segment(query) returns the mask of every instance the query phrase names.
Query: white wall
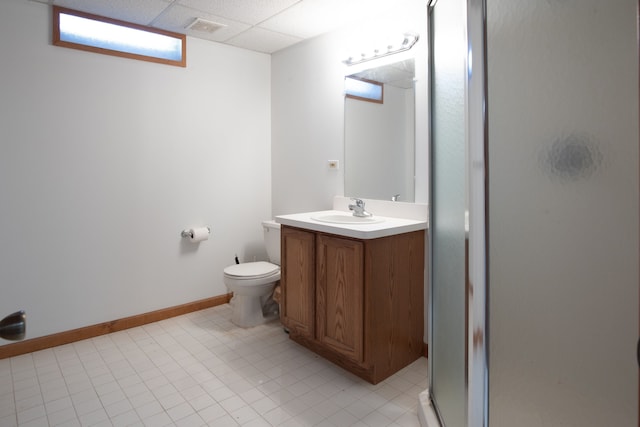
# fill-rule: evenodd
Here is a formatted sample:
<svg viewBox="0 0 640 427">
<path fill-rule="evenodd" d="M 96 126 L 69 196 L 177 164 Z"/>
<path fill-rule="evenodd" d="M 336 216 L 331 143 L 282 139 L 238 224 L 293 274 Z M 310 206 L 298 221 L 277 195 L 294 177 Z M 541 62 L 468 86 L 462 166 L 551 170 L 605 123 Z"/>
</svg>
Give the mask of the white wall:
<svg viewBox="0 0 640 427">
<path fill-rule="evenodd" d="M 327 159 L 337 159 L 343 164 L 343 68 L 338 51 L 340 39 L 336 34 L 328 34 L 296 45 L 272 55 L 272 159 L 272 199 L 274 215 L 329 209 L 334 196 L 343 194 L 343 168 L 337 171 L 327 169 Z"/>
<path fill-rule="evenodd" d="M 351 28 L 327 34 L 272 54 L 272 168 L 273 214 L 277 215 L 331 208 L 333 196 L 344 195 L 344 168 L 334 171 L 327 169 L 327 159 L 337 159 L 344 164 L 344 93 L 344 78 L 346 67 L 341 61 L 345 58 L 347 39 L 358 31 L 358 27 Z M 396 14 L 389 16 L 400 23 L 400 28 L 420 33 L 420 41 L 412 48 L 416 61 L 416 202 L 426 203 L 428 199 L 427 96 L 427 67 L 426 2 L 419 0 L 407 0 L 398 3 Z M 375 67 L 375 61 L 370 61 L 370 65 Z"/>
<path fill-rule="evenodd" d="M 0 1 L 0 53 L 2 57 L 0 88 L 0 317 L 20 308 L 28 313 L 28 339 L 227 293 L 222 280 L 222 268 L 232 263 L 235 252 L 243 260 L 265 257 L 260 220 L 271 217 L 270 110 L 270 56 L 196 39 L 188 39 L 188 67 L 181 68 L 101 55 L 52 46 L 50 42 L 50 12 L 48 6 L 21 0 Z M 212 238 L 198 246 L 181 241 L 180 232 L 184 227 L 211 225 Z"/>
</svg>

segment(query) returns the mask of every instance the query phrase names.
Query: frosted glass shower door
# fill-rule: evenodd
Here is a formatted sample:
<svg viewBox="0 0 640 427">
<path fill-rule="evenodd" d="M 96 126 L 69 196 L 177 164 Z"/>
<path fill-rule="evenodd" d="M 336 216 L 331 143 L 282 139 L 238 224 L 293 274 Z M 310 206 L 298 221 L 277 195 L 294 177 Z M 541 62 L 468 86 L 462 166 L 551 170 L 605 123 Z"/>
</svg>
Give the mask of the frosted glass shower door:
<svg viewBox="0 0 640 427">
<path fill-rule="evenodd" d="M 638 91 L 637 0 L 487 0 L 487 37 L 489 144 L 489 296 L 489 418 L 491 427 L 601 426 L 638 427 L 638 368 L 635 355 L 638 332 Z"/>
<path fill-rule="evenodd" d="M 465 89 L 465 17 L 464 2 L 459 0 L 439 0 L 430 4 L 431 70 L 431 197 L 430 208 L 431 270 L 430 351 L 430 393 L 437 411 L 448 427 L 461 427 L 466 425 L 465 352 L 466 329 L 465 286 L 465 222 L 466 196 Z"/>
</svg>

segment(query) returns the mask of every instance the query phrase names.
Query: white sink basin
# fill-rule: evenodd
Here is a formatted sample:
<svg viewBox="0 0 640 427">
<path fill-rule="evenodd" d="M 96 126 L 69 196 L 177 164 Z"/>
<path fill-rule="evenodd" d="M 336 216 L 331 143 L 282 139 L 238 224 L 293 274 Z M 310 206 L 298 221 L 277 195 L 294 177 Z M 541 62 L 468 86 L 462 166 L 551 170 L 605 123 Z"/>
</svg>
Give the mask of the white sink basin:
<svg viewBox="0 0 640 427">
<path fill-rule="evenodd" d="M 312 216 L 311 219 L 316 221 L 328 223 L 341 224 L 374 224 L 384 222 L 384 218 L 372 217 L 359 217 L 348 214 L 344 214 L 327 214 L 316 216 Z"/>
</svg>

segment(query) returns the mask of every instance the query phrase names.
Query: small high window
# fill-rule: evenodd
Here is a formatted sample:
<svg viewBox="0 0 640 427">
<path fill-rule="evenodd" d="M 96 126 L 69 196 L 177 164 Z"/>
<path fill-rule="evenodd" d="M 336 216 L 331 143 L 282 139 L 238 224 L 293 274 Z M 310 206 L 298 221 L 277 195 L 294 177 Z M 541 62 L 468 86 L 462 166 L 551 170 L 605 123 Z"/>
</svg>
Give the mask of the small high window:
<svg viewBox="0 0 640 427">
<path fill-rule="evenodd" d="M 174 33 L 131 23 L 116 20 L 59 7 L 53 6 L 53 45 L 99 53 L 186 67 L 186 35 Z"/>
<path fill-rule="evenodd" d="M 354 77 L 345 77 L 345 91 L 346 97 L 366 101 L 378 103 L 383 103 L 383 94 L 384 92 L 382 83 L 370 80 L 353 78 Z"/>
</svg>

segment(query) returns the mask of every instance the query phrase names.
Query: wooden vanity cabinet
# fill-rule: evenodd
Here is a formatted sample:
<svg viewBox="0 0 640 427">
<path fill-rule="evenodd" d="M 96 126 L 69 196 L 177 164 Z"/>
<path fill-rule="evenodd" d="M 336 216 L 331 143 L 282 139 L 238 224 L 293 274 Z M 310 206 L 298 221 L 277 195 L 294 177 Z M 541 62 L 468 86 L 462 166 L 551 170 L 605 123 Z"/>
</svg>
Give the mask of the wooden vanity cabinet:
<svg viewBox="0 0 640 427">
<path fill-rule="evenodd" d="M 364 316 L 363 242 L 322 234 L 316 234 L 316 281 L 315 285 L 316 303 L 315 307 L 316 313 L 316 340 L 322 345 L 339 355 L 357 363 L 363 363 Z"/>
<path fill-rule="evenodd" d="M 380 238 L 363 240 L 286 226 L 281 227 L 282 242 L 281 287 L 282 291 L 281 320 L 290 333 L 290 338 L 340 366 L 374 384 L 390 376 L 422 355 L 424 315 L 423 299 L 424 285 L 425 231 L 418 231 Z"/>
<path fill-rule="evenodd" d="M 281 226 L 281 321 L 291 334 L 311 339 L 315 338 L 315 235 L 306 231 Z M 284 281 L 290 284 L 285 291 Z M 282 267 L 286 265 L 286 269 Z"/>
</svg>

